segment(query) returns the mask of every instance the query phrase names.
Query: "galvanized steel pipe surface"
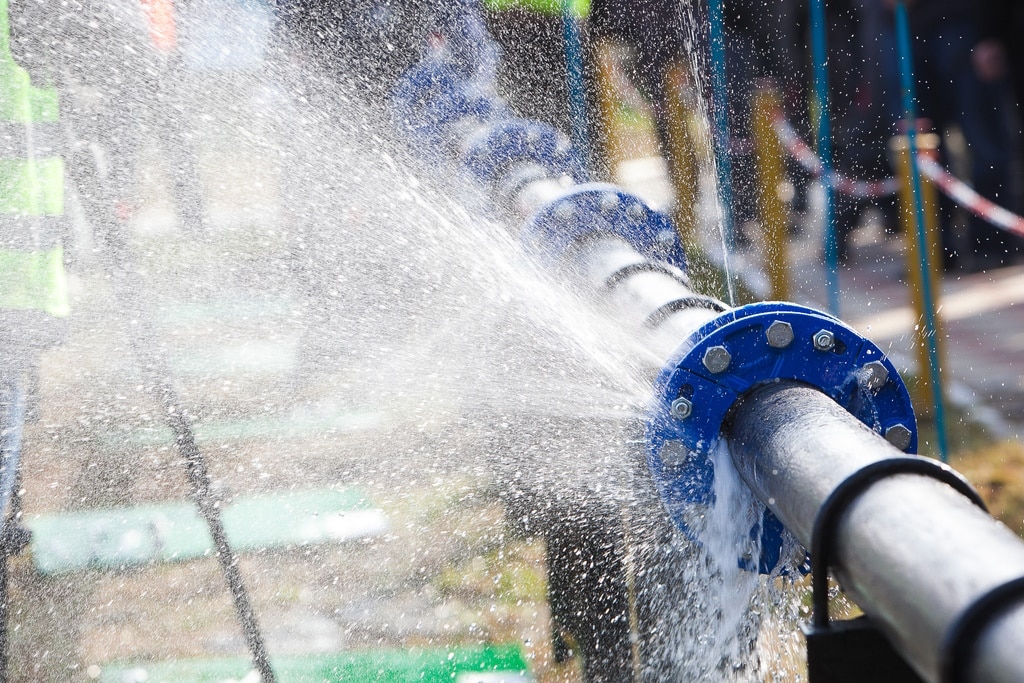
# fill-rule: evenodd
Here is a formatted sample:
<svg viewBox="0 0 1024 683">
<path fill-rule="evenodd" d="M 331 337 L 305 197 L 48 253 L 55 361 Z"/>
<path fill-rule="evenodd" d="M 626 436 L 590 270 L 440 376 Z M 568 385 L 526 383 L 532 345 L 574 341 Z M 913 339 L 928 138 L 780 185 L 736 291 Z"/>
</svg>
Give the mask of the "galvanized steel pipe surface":
<svg viewBox="0 0 1024 683">
<path fill-rule="evenodd" d="M 604 294 L 607 302 L 633 325 L 649 334 L 649 347 L 656 356 L 663 358 L 684 339 L 717 316 L 719 311 L 687 303 L 692 302 L 717 302 L 696 292 L 690 287 L 684 274 L 666 263 L 648 258 L 638 252 L 621 237 L 605 233 L 596 233 L 577 243 L 568 252 L 562 268 L 594 291 Z"/>
<path fill-rule="evenodd" d="M 834 571 L 846 593 L 882 628 L 895 647 L 924 679 L 940 683 L 941 642 L 948 628 L 973 601 L 992 588 L 1024 575 L 1024 542 L 949 486 L 924 476 L 899 474 L 872 485 L 851 504 L 836 529 Z M 814 521 L 827 496 L 846 478 L 869 463 L 904 455 L 818 390 L 790 382 L 781 382 L 755 391 L 736 406 L 725 432 L 735 464 L 743 480 L 805 546 L 810 546 Z M 982 635 L 968 670 L 969 681 L 1024 682 L 1024 600 L 1006 610 Z"/>
</svg>

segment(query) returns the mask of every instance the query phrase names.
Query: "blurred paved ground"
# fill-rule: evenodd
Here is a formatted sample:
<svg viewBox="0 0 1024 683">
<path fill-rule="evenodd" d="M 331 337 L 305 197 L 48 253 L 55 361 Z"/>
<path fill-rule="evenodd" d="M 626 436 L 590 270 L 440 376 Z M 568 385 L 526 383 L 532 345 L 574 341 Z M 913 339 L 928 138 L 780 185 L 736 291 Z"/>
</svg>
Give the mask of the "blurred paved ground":
<svg viewBox="0 0 1024 683">
<path fill-rule="evenodd" d="M 200 240 L 177 225 L 165 160 L 156 149 L 143 149 L 141 206 L 130 226 L 135 256 L 132 265 L 144 273 L 159 344 L 170 362 L 183 407 L 190 413 L 214 480 L 228 502 L 234 494 L 360 486 L 388 518 L 389 532 L 361 540 L 240 553 L 240 562 L 272 656 L 504 643 L 523 647 L 540 681 L 577 681 L 574 665 L 557 666 L 552 663 L 541 544 L 505 539 L 501 506 L 469 466 L 453 457 L 451 439 L 421 417 L 388 404 L 361 411 L 352 398 L 354 378 L 325 374 L 297 387 L 294 382 L 301 298 L 283 274 L 281 169 L 266 140 L 253 140 L 260 92 L 250 93 L 239 113 L 222 106 L 196 124 L 200 171 L 209 204 L 209 235 Z M 73 271 L 74 302 L 68 342 L 44 355 L 40 381 L 39 420 L 25 427 L 24 514 L 29 521 L 37 515 L 188 499 L 184 462 L 164 433 L 160 407 L 144 389 L 104 267 L 77 202 L 68 202 L 76 225 Z M 41 574 L 28 553 L 14 559 L 11 582 L 11 681 L 82 680 L 104 676 L 109 664 L 245 654 L 245 647 L 220 570 L 213 558 L 113 570 L 97 568 L 54 575 Z M 456 447 L 477 452 L 480 433 L 465 433 Z"/>
</svg>

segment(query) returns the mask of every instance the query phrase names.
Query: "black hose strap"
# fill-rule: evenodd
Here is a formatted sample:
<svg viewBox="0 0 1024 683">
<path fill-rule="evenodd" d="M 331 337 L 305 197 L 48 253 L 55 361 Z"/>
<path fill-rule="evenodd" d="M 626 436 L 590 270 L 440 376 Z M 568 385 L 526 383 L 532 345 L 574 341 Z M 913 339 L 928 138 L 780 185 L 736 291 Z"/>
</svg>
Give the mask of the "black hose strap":
<svg viewBox="0 0 1024 683">
<path fill-rule="evenodd" d="M 727 308 L 723 303 L 711 297 L 696 295 L 673 300 L 660 307 L 647 317 L 643 324 L 647 327 L 655 327 L 672 314 L 685 309 L 704 309 L 719 313 L 725 312 Z"/>
<path fill-rule="evenodd" d="M 660 273 L 668 276 L 688 289 L 692 287 L 687 276 L 681 270 L 659 262 L 645 259 L 645 260 L 623 266 L 607 277 L 604 283 L 605 288 L 612 289 L 634 274 L 642 272 Z"/>
<path fill-rule="evenodd" d="M 948 628 L 943 638 L 940 659 L 939 679 L 941 683 L 959 683 L 967 680 L 967 665 L 971 660 L 979 638 L 991 622 L 1012 606 L 1016 600 L 1024 599 L 1024 577 L 1019 577 L 989 590 L 971 603 Z"/>
<path fill-rule="evenodd" d="M 831 566 L 834 552 L 837 526 L 848 508 L 861 494 L 878 481 L 900 474 L 916 474 L 936 479 L 950 486 L 965 496 L 978 507 L 987 512 L 987 507 L 977 492 L 958 472 L 936 460 L 920 457 L 896 457 L 873 462 L 850 475 L 835 488 L 821 507 L 815 520 L 812 532 L 811 557 L 813 624 L 816 629 L 827 629 L 829 625 L 828 602 L 828 572 Z"/>
</svg>

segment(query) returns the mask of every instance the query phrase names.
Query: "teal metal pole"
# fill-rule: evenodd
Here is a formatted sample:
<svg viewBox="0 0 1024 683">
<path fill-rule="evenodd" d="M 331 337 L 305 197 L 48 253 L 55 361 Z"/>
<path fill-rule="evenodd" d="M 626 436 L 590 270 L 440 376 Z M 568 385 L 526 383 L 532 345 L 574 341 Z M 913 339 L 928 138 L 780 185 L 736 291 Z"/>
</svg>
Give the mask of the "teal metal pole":
<svg viewBox="0 0 1024 683">
<path fill-rule="evenodd" d="M 909 148 L 912 191 L 919 258 L 925 319 L 924 331 L 933 396 L 935 423 L 940 458 L 945 463 L 948 459 L 948 448 L 945 417 L 944 394 L 939 363 L 935 300 L 931 285 L 929 255 L 927 245 L 917 143 L 915 94 L 912 67 L 911 39 L 905 4 L 901 0 L 896 3 L 895 12 L 901 87 Z"/>
<path fill-rule="evenodd" d="M 821 160 L 821 173 L 825 203 L 825 234 L 824 247 L 826 284 L 829 312 L 838 318 L 840 314 L 840 302 L 838 278 L 838 242 L 835 223 L 833 180 L 833 161 L 827 59 L 827 42 L 824 0 L 812 0 L 809 4 L 813 69 L 813 80 L 817 104 L 815 119 L 816 124 L 818 153 Z"/>
<path fill-rule="evenodd" d="M 717 175 L 718 198 L 722 213 L 722 226 L 725 274 L 727 282 L 728 296 L 730 305 L 735 306 L 735 293 L 730 270 L 730 256 L 734 242 L 734 229 L 732 215 L 733 193 L 730 149 L 729 122 L 723 4 L 722 0 L 709 0 L 709 19 L 712 86 L 712 100 L 714 120 L 714 146 Z"/>
<path fill-rule="evenodd" d="M 562 0 L 563 37 L 568 89 L 571 126 L 571 137 L 578 171 L 584 174 L 589 166 L 590 149 L 588 131 L 588 122 L 586 98 L 586 87 L 583 72 L 583 49 L 579 18 L 576 14 L 574 0 Z"/>
</svg>

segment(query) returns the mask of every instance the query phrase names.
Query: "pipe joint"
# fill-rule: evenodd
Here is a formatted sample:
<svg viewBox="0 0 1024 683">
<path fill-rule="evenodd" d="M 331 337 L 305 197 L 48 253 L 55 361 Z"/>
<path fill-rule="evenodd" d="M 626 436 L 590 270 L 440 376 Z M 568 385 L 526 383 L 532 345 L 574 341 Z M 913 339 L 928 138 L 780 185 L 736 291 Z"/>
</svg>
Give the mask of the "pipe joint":
<svg viewBox="0 0 1024 683">
<path fill-rule="evenodd" d="M 550 125 L 534 120 L 515 118 L 495 121 L 480 128 L 467 140 L 462 156 L 462 162 L 479 182 L 491 186 L 499 182 L 510 169 L 522 164 L 530 164 L 542 167 L 552 176 L 570 176 L 574 174 L 573 151 L 568 137 Z"/>
<path fill-rule="evenodd" d="M 592 236 L 603 234 L 619 236 L 645 257 L 664 260 L 685 272 L 686 264 L 684 250 L 672 223 L 668 216 L 652 209 L 638 197 L 616 186 L 603 183 L 587 183 L 569 187 L 563 193 L 544 204 L 529 218 L 522 232 L 522 239 L 528 250 L 550 265 L 558 265 L 570 247 Z"/>
<path fill-rule="evenodd" d="M 648 464 L 662 498 L 675 524 L 692 539 L 694 533 L 687 523 L 695 507 L 714 504 L 714 469 L 709 455 L 721 435 L 731 409 L 748 392 L 765 384 L 782 380 L 796 381 L 817 388 L 881 436 L 899 430 L 904 452 L 917 450 L 917 427 L 909 393 L 895 368 L 876 345 L 828 314 L 789 303 L 771 302 L 749 305 L 724 312 L 692 334 L 674 352 L 655 381 L 654 398 L 646 418 Z M 760 528 L 762 555 L 758 564 L 762 572 L 771 571 L 777 564 L 782 543 L 780 525 L 767 510 Z M 688 413 L 672 409 L 683 398 L 690 406 Z M 827 335 L 831 342 L 826 348 L 820 341 Z M 707 362 L 709 357 L 717 361 L 727 357 L 730 362 Z"/>
<path fill-rule="evenodd" d="M 483 124 L 510 116 L 506 104 L 496 95 L 490 82 L 461 74 L 457 66 L 439 57 L 425 60 L 406 74 L 398 83 L 392 93 L 392 109 L 395 123 L 421 151 L 431 153 L 444 148 L 452 139 L 451 130 L 466 119 Z"/>
</svg>

